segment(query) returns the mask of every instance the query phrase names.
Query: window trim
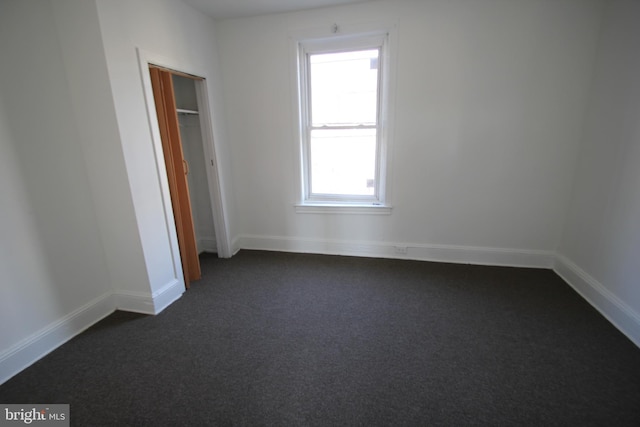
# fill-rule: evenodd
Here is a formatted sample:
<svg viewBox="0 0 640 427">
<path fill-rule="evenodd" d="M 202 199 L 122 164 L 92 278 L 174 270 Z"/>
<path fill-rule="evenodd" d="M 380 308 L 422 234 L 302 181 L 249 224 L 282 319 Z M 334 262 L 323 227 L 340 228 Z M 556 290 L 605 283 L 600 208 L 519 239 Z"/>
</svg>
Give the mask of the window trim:
<svg viewBox="0 0 640 427">
<path fill-rule="evenodd" d="M 383 215 L 390 215 L 392 212 L 392 207 L 388 205 L 363 204 L 363 203 L 354 204 L 346 203 L 341 204 L 335 203 L 304 203 L 302 204 L 296 204 L 295 209 L 296 213 L 309 214 L 360 214 Z"/>
<path fill-rule="evenodd" d="M 389 124 L 391 67 L 390 52 L 391 31 L 388 26 L 379 26 L 374 30 L 355 30 L 344 32 L 323 34 L 317 30 L 306 34 L 298 34 L 291 37 L 294 45 L 296 77 L 295 92 L 295 110 L 297 114 L 297 128 L 296 141 L 299 151 L 299 181 L 296 186 L 298 195 L 295 205 L 297 213 L 358 213 L 387 214 L 391 212 L 387 183 L 389 174 Z M 309 54 L 314 54 L 358 50 L 375 49 L 380 50 L 378 76 L 378 102 L 376 130 L 376 184 L 373 196 L 311 194 L 310 171 L 310 132 L 312 131 L 310 109 Z"/>
</svg>

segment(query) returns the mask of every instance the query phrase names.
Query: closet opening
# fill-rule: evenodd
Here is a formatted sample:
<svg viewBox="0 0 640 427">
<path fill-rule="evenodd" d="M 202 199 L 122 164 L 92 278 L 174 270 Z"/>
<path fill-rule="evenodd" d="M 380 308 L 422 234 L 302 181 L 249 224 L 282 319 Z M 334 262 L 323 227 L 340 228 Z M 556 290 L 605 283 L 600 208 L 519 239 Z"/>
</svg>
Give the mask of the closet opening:
<svg viewBox="0 0 640 427">
<path fill-rule="evenodd" d="M 223 223 L 220 190 L 214 149 L 206 99 L 206 82 L 204 78 L 154 65 L 149 62 L 148 69 L 162 150 L 156 150 L 156 157 L 161 156 L 164 164 L 176 233 L 178 250 L 184 279 L 185 287 L 189 288 L 190 282 L 201 278 L 199 256 L 203 252 L 218 253 L 219 256 L 227 256 L 224 243 L 220 245 L 220 234 L 226 235 Z M 222 228 L 222 233 L 217 232 Z"/>
<path fill-rule="evenodd" d="M 176 98 L 176 105 L 184 158 L 188 167 L 187 179 L 191 198 L 191 203 L 198 255 L 204 252 L 218 253 L 207 171 L 207 159 L 204 149 L 203 135 L 196 90 L 196 80 L 179 75 L 173 74 L 174 93 Z"/>
</svg>

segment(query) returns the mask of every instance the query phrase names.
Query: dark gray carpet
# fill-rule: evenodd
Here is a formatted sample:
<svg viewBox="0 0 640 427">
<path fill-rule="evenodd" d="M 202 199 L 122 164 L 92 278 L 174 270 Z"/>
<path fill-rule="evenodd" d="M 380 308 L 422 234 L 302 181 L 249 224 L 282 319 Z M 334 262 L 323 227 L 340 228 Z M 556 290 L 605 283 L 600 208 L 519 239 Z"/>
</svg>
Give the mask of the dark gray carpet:
<svg viewBox="0 0 640 427">
<path fill-rule="evenodd" d="M 230 260 L 202 257 L 203 276 L 181 299 L 155 318 L 118 311 L 0 387 L 0 403 L 70 403 L 73 426 L 335 425 L 487 425 L 640 426 L 640 351 L 551 271 L 313 255 L 243 251 Z"/>
</svg>

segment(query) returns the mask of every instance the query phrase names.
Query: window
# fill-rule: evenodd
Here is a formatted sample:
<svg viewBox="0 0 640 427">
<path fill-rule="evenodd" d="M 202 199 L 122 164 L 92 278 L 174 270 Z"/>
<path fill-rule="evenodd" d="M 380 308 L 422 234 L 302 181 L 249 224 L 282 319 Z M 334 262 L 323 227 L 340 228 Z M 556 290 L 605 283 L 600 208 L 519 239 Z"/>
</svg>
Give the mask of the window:
<svg viewBox="0 0 640 427">
<path fill-rule="evenodd" d="M 385 202 L 385 184 L 386 160 L 384 118 L 386 96 L 385 83 L 387 38 L 386 34 L 366 37 L 339 37 L 301 42 L 298 46 L 300 121 L 303 200 L 303 205 L 314 205 L 383 206 Z"/>
</svg>

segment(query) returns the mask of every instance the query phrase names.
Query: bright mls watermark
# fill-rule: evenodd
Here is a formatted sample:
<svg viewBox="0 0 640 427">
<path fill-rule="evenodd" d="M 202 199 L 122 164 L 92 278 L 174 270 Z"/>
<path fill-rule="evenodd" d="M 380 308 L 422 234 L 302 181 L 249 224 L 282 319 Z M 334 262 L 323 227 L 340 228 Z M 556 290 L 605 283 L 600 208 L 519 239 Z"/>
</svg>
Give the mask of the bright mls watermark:
<svg viewBox="0 0 640 427">
<path fill-rule="evenodd" d="M 70 426 L 70 408 L 69 404 L 0 404 L 0 427 L 24 425 L 66 427 Z"/>
</svg>

